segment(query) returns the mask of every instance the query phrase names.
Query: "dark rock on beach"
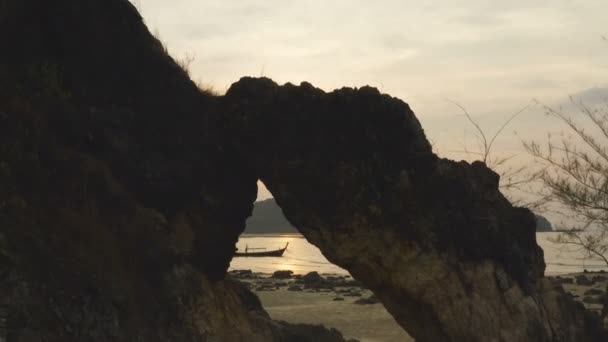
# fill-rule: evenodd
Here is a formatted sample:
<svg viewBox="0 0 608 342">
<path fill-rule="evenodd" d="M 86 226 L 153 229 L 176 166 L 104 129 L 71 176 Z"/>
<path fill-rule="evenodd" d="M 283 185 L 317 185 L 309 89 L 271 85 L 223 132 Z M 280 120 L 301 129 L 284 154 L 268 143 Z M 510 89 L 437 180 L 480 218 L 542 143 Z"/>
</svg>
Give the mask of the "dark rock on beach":
<svg viewBox="0 0 608 342">
<path fill-rule="evenodd" d="M 301 282 L 307 285 L 311 285 L 323 283 L 325 282 L 325 279 L 321 276 L 315 271 L 308 273 L 300 278 Z"/>
<path fill-rule="evenodd" d="M 298 285 L 292 285 L 287 288 L 288 291 L 303 291 L 302 287 Z"/>
<path fill-rule="evenodd" d="M 372 295 L 373 296 L 371 296 L 367 298 L 361 298 L 355 301 L 354 304 L 365 305 L 367 305 L 376 304 L 380 302 L 377 297 Z"/>
<path fill-rule="evenodd" d="M 333 290 L 335 285 L 333 282 L 327 280 L 323 277 L 317 272 L 313 271 L 308 273 L 305 275 L 295 280 L 295 283 L 301 285 L 307 289 L 312 289 L 316 291 L 324 291 Z"/>
<path fill-rule="evenodd" d="M 293 271 L 289 270 L 278 270 L 273 273 L 271 277 L 277 279 L 288 279 L 292 278 Z"/>
<path fill-rule="evenodd" d="M 253 279 L 256 277 L 255 276 L 251 270 L 233 270 L 235 271 L 231 271 L 230 274 L 231 276 L 237 279 Z"/>
<path fill-rule="evenodd" d="M 574 279 L 572 278 L 566 277 L 562 277 L 558 276 L 554 278 L 558 283 L 563 284 L 574 284 Z"/>
<path fill-rule="evenodd" d="M 585 297 L 586 296 L 593 296 L 600 295 L 604 294 L 604 291 L 599 289 L 590 289 L 584 292 Z"/>
<path fill-rule="evenodd" d="M 579 275 L 575 277 L 575 282 L 577 285 L 588 286 L 592 286 L 594 283 L 595 282 L 591 279 L 590 279 L 585 275 Z"/>
<path fill-rule="evenodd" d="M 583 303 L 590 304 L 601 304 L 603 303 L 603 299 L 602 297 L 594 296 L 584 296 L 582 300 Z"/>
</svg>

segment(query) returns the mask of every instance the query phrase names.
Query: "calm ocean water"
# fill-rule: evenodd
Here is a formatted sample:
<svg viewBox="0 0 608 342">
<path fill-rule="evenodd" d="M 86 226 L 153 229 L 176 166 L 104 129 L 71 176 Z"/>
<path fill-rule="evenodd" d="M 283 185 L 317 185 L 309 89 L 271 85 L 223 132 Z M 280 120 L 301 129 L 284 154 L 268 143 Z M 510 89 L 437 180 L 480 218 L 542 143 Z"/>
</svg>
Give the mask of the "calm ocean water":
<svg viewBox="0 0 608 342">
<path fill-rule="evenodd" d="M 315 271 L 321 273 L 342 274 L 347 275 L 347 271 L 327 261 L 318 248 L 311 244 L 299 234 L 291 234 L 287 235 L 242 235 L 237 244 L 238 250 L 243 250 L 247 247 L 265 248 L 269 250 L 283 248 L 288 241 L 290 245 L 282 257 L 247 258 L 243 257 L 233 258 L 230 269 L 250 269 L 255 272 L 271 273 L 277 270 L 290 270 L 300 274 Z M 599 261 L 595 260 L 586 260 L 583 253 L 572 247 L 567 248 L 553 243 L 549 240 L 556 237 L 559 233 L 537 233 L 538 244 L 544 249 L 547 275 L 553 275 L 577 272 L 581 272 L 585 269 L 592 271 L 597 271 L 601 269 L 608 270 L 608 268 Z"/>
<path fill-rule="evenodd" d="M 347 275 L 347 271 L 327 261 L 318 248 L 310 243 L 299 234 L 273 235 L 249 235 L 245 234 L 240 237 L 236 247 L 241 251 L 245 250 L 246 246 L 257 248 L 266 248 L 269 250 L 283 248 L 288 241 L 289 245 L 282 257 L 262 257 L 258 258 L 244 257 L 237 257 L 233 258 L 230 269 L 250 269 L 255 272 L 260 272 L 271 273 L 277 270 L 290 270 L 300 274 L 315 271 L 322 273 L 342 274 Z"/>
</svg>

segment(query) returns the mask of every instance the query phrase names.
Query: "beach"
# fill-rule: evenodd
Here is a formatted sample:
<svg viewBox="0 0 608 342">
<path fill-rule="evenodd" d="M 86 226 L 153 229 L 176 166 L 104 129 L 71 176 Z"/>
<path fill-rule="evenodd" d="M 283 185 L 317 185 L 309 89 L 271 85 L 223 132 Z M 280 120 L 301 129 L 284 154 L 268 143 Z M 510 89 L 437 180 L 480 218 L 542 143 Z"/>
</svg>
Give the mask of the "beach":
<svg viewBox="0 0 608 342">
<path fill-rule="evenodd" d="M 260 299 L 265 309 L 273 319 L 294 323 L 321 324 L 329 328 L 337 328 L 347 339 L 354 339 L 364 342 L 373 342 L 414 341 L 395 321 L 373 294 L 360 283 L 348 275 L 311 272 L 305 275 L 294 274 L 290 271 L 280 271 L 273 273 L 255 273 L 250 270 L 232 270 L 231 276 L 246 284 Z M 600 313 L 602 306 L 601 302 L 608 284 L 608 273 L 602 271 L 598 272 L 583 272 L 547 277 L 562 285 L 565 290 L 577 301 L 581 303 L 589 310 Z"/>
<path fill-rule="evenodd" d="M 266 291 L 257 293 L 264 307 L 273 319 L 296 323 L 322 324 L 329 327 L 338 329 L 346 338 L 352 338 L 367 342 L 402 341 L 413 341 L 381 304 L 358 305 L 354 303 L 358 297 L 344 297 L 344 301 L 333 301 L 336 295 L 332 293 L 323 293 L 306 292 L 294 293 L 283 289 L 272 292 Z M 369 291 L 365 290 L 362 296 L 369 296 Z"/>
<path fill-rule="evenodd" d="M 603 299 L 606 295 L 606 291 L 608 283 L 608 272 L 588 272 L 569 274 L 552 277 L 556 282 L 562 284 L 566 292 L 570 294 L 578 302 L 582 303 L 588 310 L 600 313 L 603 305 Z"/>
<path fill-rule="evenodd" d="M 280 248 L 289 242 L 289 246 L 282 257 L 254 258 L 234 258 L 231 265 L 230 275 L 245 283 L 260 299 L 265 309 L 273 319 L 294 323 L 322 324 L 330 328 L 336 328 L 347 338 L 370 342 L 413 341 L 386 310 L 383 305 L 372 300 L 367 304 L 360 304 L 362 299 L 374 298 L 371 292 L 360 283 L 354 280 L 347 271 L 329 262 L 318 249 L 298 234 L 279 234 L 275 235 L 243 235 L 237 245 L 241 251 L 249 246 L 264 247 L 268 250 Z M 559 233 L 537 233 L 537 241 L 544 251 L 547 265 L 545 273 L 547 277 L 562 285 L 567 292 L 576 300 L 584 304 L 587 309 L 599 312 L 608 281 L 608 274 L 603 263 L 593 260 L 586 260 L 576 250 L 569 250 L 550 241 Z M 306 274 L 313 274 L 314 279 L 304 280 Z"/>
<path fill-rule="evenodd" d="M 291 270 L 299 274 L 305 274 L 312 271 L 329 274 L 344 275 L 349 275 L 349 272 L 328 261 L 317 247 L 311 244 L 301 234 L 263 234 L 253 235 L 243 234 L 236 245 L 241 251 L 249 247 L 260 247 L 272 250 L 283 247 L 289 242 L 289 246 L 282 257 L 254 258 L 233 258 L 230 270 L 244 270 L 248 269 L 254 272 L 267 273 L 271 274 L 278 270 Z M 600 260 L 587 258 L 580 248 L 554 243 L 553 240 L 559 236 L 558 232 L 536 233 L 538 245 L 543 249 L 546 266 L 545 275 L 550 276 L 555 276 L 567 274 L 575 274 L 587 270 L 596 272 L 601 270 L 608 271 L 605 263 Z"/>
<path fill-rule="evenodd" d="M 254 273 L 247 270 L 235 270 L 230 272 L 231 276 L 243 282 L 258 295 L 265 309 L 273 319 L 294 323 L 322 324 L 329 328 L 337 328 L 347 339 L 356 339 L 363 342 L 413 341 L 379 302 L 375 298 L 370 290 L 366 289 L 361 283 L 352 279 L 349 275 L 308 273 L 307 275 L 283 273 L 283 278 L 266 273 Z"/>
</svg>

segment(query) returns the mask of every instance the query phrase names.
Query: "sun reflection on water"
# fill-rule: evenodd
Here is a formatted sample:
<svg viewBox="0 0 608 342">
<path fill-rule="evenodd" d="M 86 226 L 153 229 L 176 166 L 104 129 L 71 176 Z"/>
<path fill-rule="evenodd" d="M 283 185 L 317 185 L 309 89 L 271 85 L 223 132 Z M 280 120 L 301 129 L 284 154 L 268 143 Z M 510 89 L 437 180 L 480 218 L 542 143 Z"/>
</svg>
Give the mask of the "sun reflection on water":
<svg viewBox="0 0 608 342">
<path fill-rule="evenodd" d="M 230 269 L 250 269 L 255 272 L 271 273 L 278 270 L 290 270 L 297 274 L 304 274 L 313 271 L 321 273 L 348 275 L 347 271 L 329 262 L 322 254 L 318 248 L 311 244 L 299 234 L 282 234 L 280 235 L 242 235 L 237 243 L 237 247 L 240 251 L 244 251 L 246 247 L 253 248 L 264 248 L 269 251 L 283 248 L 287 242 L 289 245 L 282 257 L 237 257 L 233 258 Z"/>
</svg>

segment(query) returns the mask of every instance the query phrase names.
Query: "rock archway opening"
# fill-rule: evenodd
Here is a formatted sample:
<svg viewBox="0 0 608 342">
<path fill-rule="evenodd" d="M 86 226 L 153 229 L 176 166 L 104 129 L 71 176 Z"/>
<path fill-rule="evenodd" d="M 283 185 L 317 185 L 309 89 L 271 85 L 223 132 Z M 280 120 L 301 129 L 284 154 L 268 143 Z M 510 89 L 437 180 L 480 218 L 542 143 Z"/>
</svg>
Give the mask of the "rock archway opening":
<svg viewBox="0 0 608 342">
<path fill-rule="evenodd" d="M 272 194 L 285 216 L 310 243 L 318 247 L 329 261 L 347 270 L 373 292 L 400 325 L 418 341 L 517 341 L 570 339 L 576 335 L 581 340 L 592 339 L 597 330 L 575 323 L 578 318 L 556 314 L 561 310 L 556 302 L 570 302 L 544 276 L 545 266 L 542 251 L 536 242 L 534 217 L 529 210 L 512 206 L 498 189 L 499 176 L 480 162 L 468 163 L 442 159 L 435 155 L 416 116 L 406 103 L 369 87 L 357 89 L 343 88 L 327 93 L 307 83 L 279 85 L 266 78 L 244 78 L 231 86 L 224 97 L 229 109 L 224 115 L 225 125 L 234 137 L 232 143 Z M 554 329 L 568 325 L 568 331 Z"/>
<path fill-rule="evenodd" d="M 406 103 L 370 87 L 344 88 L 327 93 L 307 83 L 278 85 L 268 78 L 242 78 L 223 97 L 201 92 L 147 28 L 134 7 L 127 0 L 25 0 L 4 5 L 0 34 L 8 47 L 0 59 L 0 110 L 0 178 L 3 188 L 0 200 L 0 300 L 9 340 L 167 340 L 292 341 L 302 334 L 302 327 L 273 321 L 262 311 L 256 298 L 225 275 L 255 195 L 255 181 L 260 178 L 272 193 L 288 221 L 332 263 L 341 266 L 373 292 L 395 320 L 419 342 L 470 341 L 608 341 L 598 320 L 576 305 L 560 286 L 545 279 L 542 253 L 535 240 L 533 215 L 527 210 L 513 207 L 498 191 L 498 176 L 482 164 L 443 160 L 434 155 L 417 118 Z M 325 284 L 317 275 L 303 281 Z M 291 297 L 304 291 L 284 291 Z"/>
<path fill-rule="evenodd" d="M 329 328 L 336 328 L 347 338 L 384 341 L 412 341 L 412 339 L 395 320 L 372 291 L 343 268 L 328 261 L 319 248 L 310 243 L 285 217 L 281 208 L 273 197 L 259 194 L 270 194 L 264 187 L 264 183 L 258 182 L 258 199 L 254 204 L 252 214 L 247 221 L 245 230 L 237 243 L 237 253 L 248 253 L 249 257 L 239 254 L 232 260 L 229 273 L 244 283 L 260 298 L 261 304 L 273 319 L 296 324 L 321 324 Z M 281 256 L 258 256 L 261 254 L 279 250 L 288 246 Z"/>
</svg>

